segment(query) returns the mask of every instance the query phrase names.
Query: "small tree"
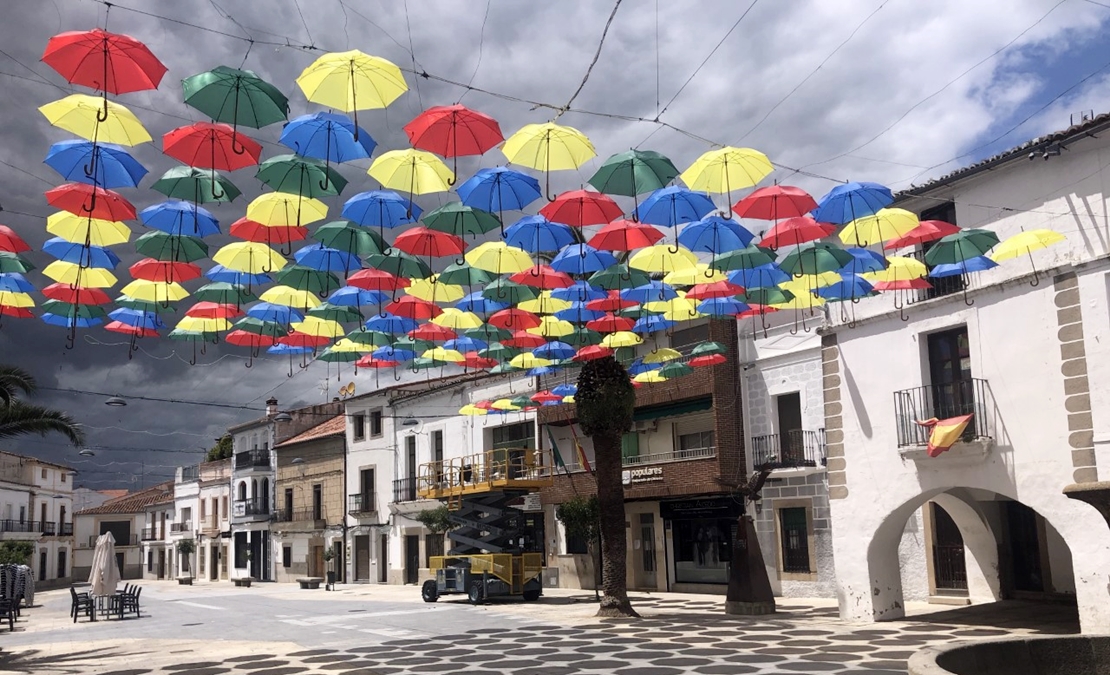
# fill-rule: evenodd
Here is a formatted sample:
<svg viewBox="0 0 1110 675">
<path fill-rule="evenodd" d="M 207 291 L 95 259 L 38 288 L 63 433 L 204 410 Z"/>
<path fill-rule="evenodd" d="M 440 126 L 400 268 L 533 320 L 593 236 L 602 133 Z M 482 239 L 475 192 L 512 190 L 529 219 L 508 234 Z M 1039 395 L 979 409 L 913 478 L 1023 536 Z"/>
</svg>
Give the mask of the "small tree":
<svg viewBox="0 0 1110 675">
<path fill-rule="evenodd" d="M 176 543 L 176 549 L 179 555 L 184 557 L 189 567 L 188 572 L 190 577 L 192 577 L 192 566 L 189 562 L 192 555 L 196 550 L 196 546 L 194 540 L 190 539 L 182 539 Z"/>
<path fill-rule="evenodd" d="M 600 572 L 600 551 L 596 544 L 599 533 L 599 503 L 596 496 L 585 497 L 577 496 L 557 506 L 555 513 L 556 518 L 563 524 L 568 537 L 580 538 L 587 543 L 588 548 L 593 554 L 595 569 L 595 598 L 599 591 L 598 577 Z"/>
<path fill-rule="evenodd" d="M 34 545 L 32 542 L 20 541 L 6 541 L 0 543 L 0 564 L 12 564 L 27 565 L 34 551 Z"/>
<path fill-rule="evenodd" d="M 205 460 L 207 462 L 215 461 L 225 459 L 231 457 L 233 453 L 233 440 L 231 435 L 227 434 L 220 438 L 214 446 L 210 448 L 206 455 Z"/>
<path fill-rule="evenodd" d="M 450 520 L 449 509 L 444 505 L 435 508 L 424 510 L 417 514 L 415 518 L 427 529 L 432 533 L 439 536 L 442 543 L 442 536 L 448 531 L 457 526 Z"/>
</svg>

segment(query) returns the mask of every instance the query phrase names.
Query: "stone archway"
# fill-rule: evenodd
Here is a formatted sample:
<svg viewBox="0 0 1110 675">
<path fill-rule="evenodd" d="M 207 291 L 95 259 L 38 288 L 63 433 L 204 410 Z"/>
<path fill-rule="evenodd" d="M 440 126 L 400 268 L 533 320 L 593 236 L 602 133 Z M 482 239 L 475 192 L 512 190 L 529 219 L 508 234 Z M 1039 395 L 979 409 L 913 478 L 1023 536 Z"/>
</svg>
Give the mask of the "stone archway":
<svg viewBox="0 0 1110 675">
<path fill-rule="evenodd" d="M 998 544 L 1000 537 L 977 502 L 965 490 L 953 490 L 935 495 L 931 500 L 944 509 L 956 524 L 963 539 L 966 555 L 965 563 L 967 572 L 968 596 L 972 603 L 998 601 L 1001 596 L 1001 586 Z"/>
</svg>

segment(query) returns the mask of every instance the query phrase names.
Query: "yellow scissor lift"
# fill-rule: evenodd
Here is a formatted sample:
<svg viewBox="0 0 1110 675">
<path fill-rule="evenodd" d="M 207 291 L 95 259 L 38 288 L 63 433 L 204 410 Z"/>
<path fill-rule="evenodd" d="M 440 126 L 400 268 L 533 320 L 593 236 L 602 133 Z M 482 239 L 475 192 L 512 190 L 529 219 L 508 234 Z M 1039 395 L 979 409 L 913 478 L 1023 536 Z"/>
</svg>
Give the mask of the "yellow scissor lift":
<svg viewBox="0 0 1110 675">
<path fill-rule="evenodd" d="M 529 448 L 509 448 L 492 450 L 469 456 L 422 464 L 417 481 L 417 490 L 419 498 L 445 501 L 450 511 L 450 519 L 455 527 L 446 534 L 453 545 L 447 555 L 430 557 L 430 567 L 437 577 L 422 584 L 422 597 L 427 602 L 435 602 L 441 595 L 466 594 L 471 604 L 479 604 L 491 597 L 509 595 L 535 601 L 542 593 L 543 553 L 526 550 L 527 542 L 535 539 L 524 527 L 524 513 L 510 504 L 525 495 L 552 484 L 552 465 L 548 454 Z"/>
</svg>

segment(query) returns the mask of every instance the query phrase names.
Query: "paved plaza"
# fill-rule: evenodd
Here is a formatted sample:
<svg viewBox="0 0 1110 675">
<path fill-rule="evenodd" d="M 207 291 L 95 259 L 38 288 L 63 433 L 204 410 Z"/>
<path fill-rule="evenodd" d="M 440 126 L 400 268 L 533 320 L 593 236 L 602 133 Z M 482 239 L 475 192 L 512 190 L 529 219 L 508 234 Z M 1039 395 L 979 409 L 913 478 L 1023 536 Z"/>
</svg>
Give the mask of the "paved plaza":
<svg viewBox="0 0 1110 675">
<path fill-rule="evenodd" d="M 0 635 L 0 671 L 35 673 L 101 673 L 114 675 L 187 674 L 293 675 L 299 673 L 563 675 L 573 673 L 637 675 L 800 673 L 885 675 L 904 672 L 907 658 L 923 645 L 1033 633 L 1076 632 L 1074 609 L 1065 606 L 1010 603 L 940 611 L 934 606 L 911 606 L 911 619 L 866 626 L 841 622 L 831 601 L 781 601 L 778 614 L 768 617 L 732 617 L 722 614 L 723 598 L 715 596 L 632 594 L 641 620 L 599 620 L 593 617 L 592 592 L 555 590 L 534 605 L 505 601 L 474 608 L 460 599 L 423 604 L 415 587 L 343 586 L 335 592 L 301 590 L 291 585 L 256 585 L 249 589 L 220 584 L 187 587 L 164 582 L 144 582 L 142 618 L 70 622 L 68 590 L 36 594 L 37 607 L 24 610 L 14 632 Z"/>
</svg>

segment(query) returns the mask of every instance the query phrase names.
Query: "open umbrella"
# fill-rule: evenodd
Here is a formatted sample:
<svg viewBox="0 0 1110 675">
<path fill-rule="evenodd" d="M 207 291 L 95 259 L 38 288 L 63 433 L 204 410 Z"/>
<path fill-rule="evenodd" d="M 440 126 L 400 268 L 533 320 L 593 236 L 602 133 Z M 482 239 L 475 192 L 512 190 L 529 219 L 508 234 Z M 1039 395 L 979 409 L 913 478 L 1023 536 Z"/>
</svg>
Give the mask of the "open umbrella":
<svg viewBox="0 0 1110 675">
<path fill-rule="evenodd" d="M 116 95 L 157 88 L 167 69 L 148 48 L 145 44 L 128 35 L 108 32 L 98 28 L 87 31 L 64 32 L 50 38 L 41 59 L 69 82 Z"/>
<path fill-rule="evenodd" d="M 766 155 L 753 149 L 728 146 L 706 152 L 693 162 L 680 176 L 682 180 L 690 189 L 728 195 L 729 202 L 733 190 L 751 187 L 757 184 L 773 171 L 773 167 Z"/>
<path fill-rule="evenodd" d="M 549 183 L 551 171 L 576 169 L 596 155 L 596 151 L 588 138 L 580 131 L 572 127 L 547 122 L 540 124 L 528 124 L 510 136 L 500 148 L 509 162 L 539 170 L 544 172 Z M 549 201 L 555 200 L 553 195 Z"/>
<path fill-rule="evenodd" d="M 79 216 L 66 212 L 57 212 L 47 218 L 47 231 L 64 239 L 69 242 L 99 246 L 110 246 L 127 242 L 131 234 L 131 230 L 123 223 Z"/>
<path fill-rule="evenodd" d="M 459 237 L 449 233 L 418 226 L 407 230 L 394 239 L 394 247 L 415 256 L 432 257 L 461 256 L 466 248 L 464 241 Z"/>
<path fill-rule="evenodd" d="M 499 124 L 492 117 L 470 109 L 460 104 L 446 106 L 434 106 L 421 113 L 403 127 L 413 147 L 429 151 L 444 157 L 456 159 L 455 170 L 457 174 L 457 156 L 481 155 L 504 140 Z"/>
<path fill-rule="evenodd" d="M 60 237 L 54 237 L 44 242 L 42 250 L 60 260 L 77 264 L 83 267 L 93 267 L 113 269 L 120 263 L 119 257 L 109 249 L 104 247 L 70 242 Z"/>
<path fill-rule="evenodd" d="M 328 212 L 327 205 L 316 199 L 286 192 L 274 192 L 260 195 L 247 205 L 246 218 L 270 226 L 296 226 L 307 225 L 325 218 Z"/>
<path fill-rule="evenodd" d="M 955 225 L 939 220 L 927 220 L 919 222 L 917 226 L 899 238 L 887 242 L 886 247 L 890 249 L 895 249 L 918 245 L 938 240 L 948 235 L 957 233 L 960 229 Z"/>
<path fill-rule="evenodd" d="M 846 184 L 836 186 L 818 201 L 818 206 L 812 213 L 813 217 L 820 222 L 836 224 L 845 224 L 862 217 L 871 215 L 894 202 L 890 189 L 880 184 L 868 182 L 851 182 Z"/>
<path fill-rule="evenodd" d="M 529 215 L 522 218 L 505 230 L 503 236 L 505 243 L 532 253 L 558 251 L 576 242 L 575 237 L 570 227 L 560 223 L 554 223 L 539 215 Z"/>
<path fill-rule="evenodd" d="M 412 196 L 448 191 L 455 180 L 454 173 L 436 156 L 428 152 L 414 149 L 405 149 L 386 152 L 375 159 L 367 173 L 381 183 L 383 187 L 408 193 L 411 201 Z"/>
<path fill-rule="evenodd" d="M 157 260 L 185 262 L 194 262 L 208 256 L 208 245 L 196 237 L 171 235 L 160 231 L 153 231 L 140 236 L 135 242 L 135 249 L 140 254 Z"/>
<path fill-rule="evenodd" d="M 231 202 L 242 193 L 229 179 L 214 170 L 203 170 L 187 166 L 176 166 L 167 171 L 150 187 L 168 197 L 200 203 L 219 202 Z"/>
<path fill-rule="evenodd" d="M 90 215 L 95 218 L 106 220 L 121 221 L 133 219 L 137 217 L 134 205 L 115 191 L 80 182 L 68 183 L 51 189 L 45 193 L 46 201 L 53 207 L 67 211 L 76 215 Z M 0 227 L 0 248 L 3 248 L 3 242 L 10 232 L 4 225 Z"/>
<path fill-rule="evenodd" d="M 711 215 L 685 226 L 677 237 L 678 243 L 692 251 L 701 252 L 707 252 L 716 255 L 744 248 L 752 242 L 754 235 L 732 219 L 715 215 Z"/>
<path fill-rule="evenodd" d="M 734 204 L 732 209 L 735 216 L 765 220 L 778 220 L 804 216 L 817 207 L 817 203 L 810 194 L 798 187 L 775 185 L 757 189 Z"/>
<path fill-rule="evenodd" d="M 286 226 L 280 225 L 271 227 L 243 217 L 233 223 L 229 228 L 229 234 L 234 237 L 271 246 L 278 244 L 286 244 L 296 241 L 304 241 L 308 236 L 308 228 L 304 226 Z"/>
<path fill-rule="evenodd" d="M 458 186 L 457 192 L 465 205 L 491 212 L 502 212 L 506 210 L 521 210 L 541 196 L 541 192 L 538 180 L 526 174 L 505 167 L 482 168 L 470 178 Z"/>
<path fill-rule="evenodd" d="M 124 187 L 136 187 L 148 171 L 122 147 L 107 143 L 99 143 L 82 140 L 65 140 L 52 144 L 44 162 L 61 175 L 64 179 L 109 189 Z M 79 215 L 89 215 L 88 211 L 83 209 L 80 213 L 73 211 Z"/>
<path fill-rule="evenodd" d="M 182 201 L 168 201 L 155 204 L 142 210 L 138 215 L 145 226 L 173 235 L 197 236 L 202 238 L 220 233 L 219 223 L 210 211 L 193 204 Z"/>
<path fill-rule="evenodd" d="M 89 141 L 112 143 L 129 147 L 152 141 L 151 136 L 135 115 L 127 108 L 119 103 L 81 94 L 73 94 L 62 99 L 40 106 L 39 110 L 53 126 L 69 131 Z"/>
<path fill-rule="evenodd" d="M 255 177 L 276 191 L 295 194 L 307 197 L 337 196 L 348 183 L 342 175 L 319 160 L 291 154 L 274 156 L 261 163 Z"/>
<path fill-rule="evenodd" d="M 464 254 L 466 262 L 473 267 L 497 274 L 511 274 L 525 270 L 534 264 L 531 257 L 524 250 L 510 246 L 502 242 L 486 242 Z"/>
<path fill-rule="evenodd" d="M 968 259 L 985 255 L 988 251 L 999 243 L 998 236 L 992 231 L 983 229 L 969 228 L 944 237 L 937 241 L 925 254 L 925 262 L 932 267 L 944 263 L 958 263 Z"/>
<path fill-rule="evenodd" d="M 716 208 L 709 195 L 703 192 L 696 192 L 680 186 L 668 186 L 657 190 L 647 197 L 636 209 L 634 213 L 639 221 L 650 224 L 673 227 L 681 223 L 697 221 L 705 217 Z"/>
<path fill-rule="evenodd" d="M 588 242 L 590 246 L 599 250 L 625 252 L 653 245 L 663 238 L 663 233 L 654 227 L 622 219 L 609 223 L 595 234 Z"/>
<path fill-rule="evenodd" d="M 550 221 L 580 227 L 591 225 L 603 225 L 621 217 L 623 211 L 611 198 L 602 193 L 585 190 L 563 192 L 541 209 L 538 213 Z"/>
<path fill-rule="evenodd" d="M 357 50 L 325 54 L 318 58 L 303 71 L 296 81 L 308 100 L 335 109 L 354 114 L 357 141 L 357 114 L 359 110 L 385 108 L 408 89 L 402 73 L 396 65 L 383 58 L 369 55 Z"/>
<path fill-rule="evenodd" d="M 587 244 L 575 244 L 562 248 L 551 262 L 551 268 L 559 272 L 570 274 L 584 275 L 602 270 L 616 264 L 616 258 L 607 251 L 600 251 Z"/>
<path fill-rule="evenodd" d="M 886 248 L 885 242 L 899 238 L 915 229 L 919 223 L 918 217 L 911 212 L 898 208 L 883 208 L 871 215 L 860 217 L 847 224 L 839 234 L 841 241 L 849 245 L 853 243 L 857 246 L 867 246 L 881 244 Z"/>
<path fill-rule="evenodd" d="M 297 117 L 286 124 L 278 141 L 290 148 L 299 155 L 329 162 L 343 163 L 352 160 L 369 158 L 377 145 L 373 138 L 362 129 L 356 129 L 355 123 L 346 116 L 334 113 L 318 112 Z"/>
<path fill-rule="evenodd" d="M 228 171 L 233 171 L 258 164 L 262 149 L 261 145 L 252 139 L 236 134 L 234 128 L 227 124 L 220 123 L 198 122 L 171 130 L 163 136 L 163 153 L 190 166 Z"/>
<path fill-rule="evenodd" d="M 460 202 L 450 202 L 427 213 L 423 218 L 423 222 L 427 228 L 451 234 L 458 237 L 469 235 L 476 237 L 491 231 L 502 226 L 501 222 L 495 214 L 468 206 Z"/>
<path fill-rule="evenodd" d="M 1032 265 L 1032 251 L 1042 249 L 1065 240 L 1064 235 L 1049 229 L 1037 229 L 1018 233 L 1001 242 L 993 251 L 990 256 L 993 261 L 1000 262 L 1023 255 L 1029 255 Z M 1036 268 L 1034 263 L 1033 267 L 1034 275 L 1033 285 L 1037 285 L 1039 281 Z"/>
<path fill-rule="evenodd" d="M 341 212 L 343 217 L 361 226 L 369 227 L 375 226 L 381 229 L 391 229 L 399 225 L 413 222 L 421 216 L 422 209 L 411 201 L 390 190 L 376 190 L 358 193 L 346 201 Z"/>
<path fill-rule="evenodd" d="M 287 119 L 289 107 L 287 98 L 281 91 L 252 72 L 223 66 L 219 66 L 212 70 L 189 77 L 182 81 L 185 103 L 205 114 L 212 120 L 231 124 L 234 130 L 240 125 L 257 129 Z M 237 153 L 245 148 L 236 142 Z"/>
<path fill-rule="evenodd" d="M 808 216 L 794 216 L 776 223 L 763 237 L 759 243 L 759 246 L 775 249 L 792 246 L 799 246 L 805 243 L 822 239 L 831 235 L 837 227 L 831 224 L 821 223 Z"/>
<path fill-rule="evenodd" d="M 366 265 L 375 270 L 388 273 L 394 276 L 409 279 L 424 279 L 432 275 L 431 269 L 427 263 L 398 249 L 392 249 L 386 254 L 372 254 L 366 258 Z M 355 278 L 358 273 L 347 280 L 350 285 L 357 285 Z"/>
<path fill-rule="evenodd" d="M 833 272 L 853 262 L 853 256 L 842 249 L 831 244 L 819 242 L 810 242 L 799 247 L 790 252 L 782 261 L 781 267 L 784 272 L 794 275 L 819 274 L 825 272 Z"/>
<path fill-rule="evenodd" d="M 670 159 L 655 151 L 644 151 L 635 149 L 613 155 L 604 161 L 588 182 L 603 193 L 620 195 L 638 198 L 638 195 L 661 189 L 678 176 L 679 172 Z"/>
</svg>

